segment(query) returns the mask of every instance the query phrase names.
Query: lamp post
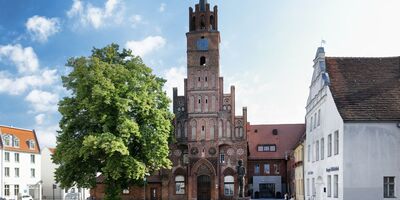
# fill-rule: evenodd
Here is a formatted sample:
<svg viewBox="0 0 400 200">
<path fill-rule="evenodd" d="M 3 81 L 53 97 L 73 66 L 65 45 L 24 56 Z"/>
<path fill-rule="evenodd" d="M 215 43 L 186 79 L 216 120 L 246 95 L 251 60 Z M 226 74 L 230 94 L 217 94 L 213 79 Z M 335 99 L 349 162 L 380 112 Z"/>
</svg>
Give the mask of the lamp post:
<svg viewBox="0 0 400 200">
<path fill-rule="evenodd" d="M 144 180 L 144 200 L 146 200 L 146 183 L 147 179 L 145 175 Z"/>
<path fill-rule="evenodd" d="M 55 200 L 55 190 L 57 187 L 57 185 L 55 184 L 53 184 L 53 200 Z"/>
</svg>

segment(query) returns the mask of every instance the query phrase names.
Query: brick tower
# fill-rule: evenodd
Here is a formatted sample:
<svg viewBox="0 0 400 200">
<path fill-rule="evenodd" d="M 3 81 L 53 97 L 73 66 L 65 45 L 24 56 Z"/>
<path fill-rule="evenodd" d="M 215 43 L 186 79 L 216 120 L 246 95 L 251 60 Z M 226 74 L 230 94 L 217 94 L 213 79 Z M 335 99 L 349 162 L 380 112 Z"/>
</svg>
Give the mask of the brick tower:
<svg viewBox="0 0 400 200">
<path fill-rule="evenodd" d="M 169 199 L 211 200 L 224 199 L 237 199 L 238 189 L 236 167 L 238 160 L 242 159 L 247 167 L 247 141 L 246 137 L 247 109 L 243 107 L 243 116 L 235 116 L 235 87 L 231 86 L 229 95 L 223 92 L 223 79 L 220 75 L 219 58 L 220 33 L 218 29 L 218 10 L 216 5 L 212 10 L 206 0 L 200 0 L 194 9 L 189 7 L 189 31 L 186 35 L 187 39 L 187 78 L 184 85 L 184 96 L 178 96 L 177 87 L 173 91 L 173 106 L 176 142 L 171 147 L 171 159 L 173 163 L 169 185 Z"/>
</svg>

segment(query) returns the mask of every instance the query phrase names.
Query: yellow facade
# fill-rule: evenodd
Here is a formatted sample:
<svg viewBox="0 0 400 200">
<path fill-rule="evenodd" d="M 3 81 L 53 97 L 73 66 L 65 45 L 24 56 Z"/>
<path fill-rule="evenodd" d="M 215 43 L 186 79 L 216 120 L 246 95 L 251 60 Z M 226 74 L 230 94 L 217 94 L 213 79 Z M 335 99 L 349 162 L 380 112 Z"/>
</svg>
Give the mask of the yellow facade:
<svg viewBox="0 0 400 200">
<path fill-rule="evenodd" d="M 304 200 L 304 167 L 303 163 L 304 155 L 304 147 L 303 143 L 301 143 L 295 148 L 294 152 L 295 162 L 295 182 L 296 200 Z"/>
</svg>

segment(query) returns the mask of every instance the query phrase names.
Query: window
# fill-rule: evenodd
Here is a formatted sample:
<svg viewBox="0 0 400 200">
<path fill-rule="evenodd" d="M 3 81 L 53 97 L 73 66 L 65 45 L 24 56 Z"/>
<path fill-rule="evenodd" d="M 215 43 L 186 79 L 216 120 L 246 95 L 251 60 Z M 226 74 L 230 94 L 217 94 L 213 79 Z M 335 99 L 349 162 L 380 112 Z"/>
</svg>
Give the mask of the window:
<svg viewBox="0 0 400 200">
<path fill-rule="evenodd" d="M 5 167 L 5 172 L 4 170 L 5 175 L 4 173 L 5 177 L 9 177 L 10 175 L 10 171 L 9 167 Z"/>
<path fill-rule="evenodd" d="M 328 137 L 328 157 L 332 156 L 332 134 L 329 134 Z"/>
<path fill-rule="evenodd" d="M 324 138 L 322 138 L 321 141 L 321 160 L 324 160 Z"/>
<path fill-rule="evenodd" d="M 31 168 L 31 177 L 34 178 L 35 176 L 35 169 L 33 168 Z"/>
<path fill-rule="evenodd" d="M 317 126 L 320 126 L 320 124 L 321 118 L 320 120 L 321 116 L 320 117 L 321 110 L 318 110 L 318 115 Z"/>
<path fill-rule="evenodd" d="M 264 164 L 264 174 L 270 174 L 270 165 L 268 164 Z"/>
<path fill-rule="evenodd" d="M 10 196 L 10 185 L 5 185 L 4 188 L 4 195 L 6 196 Z"/>
<path fill-rule="evenodd" d="M 185 194 L 185 177 L 180 175 L 181 176 L 176 176 L 175 179 L 176 191 L 175 189 L 176 194 L 183 195 L 181 194 Z"/>
<path fill-rule="evenodd" d="M 227 196 L 233 196 L 234 192 L 234 177 L 232 176 L 225 176 L 224 179 L 224 195 Z"/>
<path fill-rule="evenodd" d="M 338 175 L 334 175 L 334 198 L 338 198 Z"/>
<path fill-rule="evenodd" d="M 30 155 L 30 157 L 31 163 L 35 163 L 35 155 L 31 154 L 33 155 Z"/>
<path fill-rule="evenodd" d="M 14 158 L 16 163 L 19 163 L 19 153 L 14 153 Z"/>
<path fill-rule="evenodd" d="M 331 197 L 331 175 L 328 175 L 327 178 L 327 197 Z"/>
<path fill-rule="evenodd" d="M 13 147 L 19 147 L 20 146 L 20 142 L 18 138 L 16 137 L 14 137 L 13 142 Z"/>
<path fill-rule="evenodd" d="M 316 161 L 319 161 L 319 142 L 317 139 L 316 144 Z"/>
<path fill-rule="evenodd" d="M 395 198 L 395 177 L 384 177 L 384 198 Z"/>
<path fill-rule="evenodd" d="M 316 196 L 316 191 L 315 178 L 312 178 L 312 195 L 315 196 Z"/>
<path fill-rule="evenodd" d="M 6 162 L 9 162 L 10 160 L 10 153 L 9 152 L 5 152 L 5 156 L 4 157 L 6 158 L 4 158 Z"/>
<path fill-rule="evenodd" d="M 317 126 L 317 113 L 314 113 L 314 128 L 318 127 Z"/>
<path fill-rule="evenodd" d="M 275 175 L 276 174 L 280 174 L 280 165 L 278 164 L 274 164 Z"/>
<path fill-rule="evenodd" d="M 200 64 L 201 66 L 206 65 L 206 57 L 202 56 L 200 59 Z"/>
<path fill-rule="evenodd" d="M 309 163 L 310 161 L 311 153 L 311 149 L 309 144 L 307 149 L 308 151 L 308 155 L 307 153 L 308 157 L 307 159 Z"/>
<path fill-rule="evenodd" d="M 255 172 L 254 173 L 258 175 L 259 173 L 260 175 L 260 165 L 259 164 L 255 164 Z"/>
<path fill-rule="evenodd" d="M 220 153 L 220 163 L 225 163 L 225 158 L 224 153 Z"/>
<path fill-rule="evenodd" d="M 257 151 L 260 152 L 276 152 L 276 145 L 258 145 L 257 147 Z"/>
<path fill-rule="evenodd" d="M 307 196 L 310 196 L 310 182 L 308 177 L 307 180 Z"/>
<path fill-rule="evenodd" d="M 310 131 L 314 130 L 313 129 L 313 117 L 311 117 L 311 127 Z"/>
<path fill-rule="evenodd" d="M 14 195 L 16 195 L 16 197 L 19 193 L 19 185 L 14 185 Z"/>
<path fill-rule="evenodd" d="M 35 147 L 35 142 L 31 140 L 29 140 L 29 149 L 34 149 Z"/>
<path fill-rule="evenodd" d="M 19 168 L 14 168 L 14 173 L 16 178 L 17 177 L 18 179 L 19 175 Z"/>
<path fill-rule="evenodd" d="M 7 146 L 11 146 L 11 142 L 10 139 L 11 141 L 11 136 L 10 135 L 6 135 L 3 137 L 4 141 L 4 145 Z"/>
<path fill-rule="evenodd" d="M 335 139 L 334 144 L 334 153 L 335 155 L 339 154 L 339 132 L 337 131 L 335 131 L 334 136 L 334 141 Z"/>
</svg>

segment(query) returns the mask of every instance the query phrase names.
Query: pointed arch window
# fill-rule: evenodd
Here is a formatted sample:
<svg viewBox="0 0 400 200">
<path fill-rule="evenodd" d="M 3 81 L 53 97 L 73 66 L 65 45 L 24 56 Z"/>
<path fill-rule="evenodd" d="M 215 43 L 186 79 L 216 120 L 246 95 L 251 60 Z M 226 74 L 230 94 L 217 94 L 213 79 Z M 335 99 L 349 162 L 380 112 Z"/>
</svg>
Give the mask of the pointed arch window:
<svg viewBox="0 0 400 200">
<path fill-rule="evenodd" d="M 213 30 L 215 29 L 214 18 L 214 17 L 212 14 L 210 17 L 210 29 Z"/>
<path fill-rule="evenodd" d="M 176 187 L 175 192 L 177 195 L 181 195 L 185 194 L 185 177 L 181 175 L 179 175 L 175 177 L 175 185 Z"/>
<path fill-rule="evenodd" d="M 200 58 L 200 66 L 205 66 L 206 64 L 206 58 L 207 57 L 203 56 L 201 57 Z"/>
</svg>

